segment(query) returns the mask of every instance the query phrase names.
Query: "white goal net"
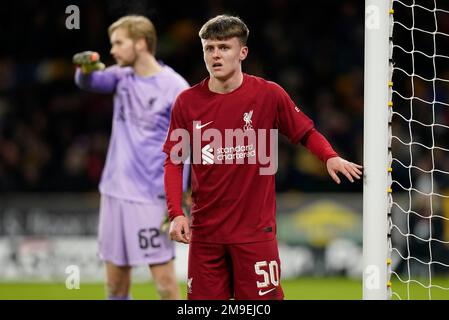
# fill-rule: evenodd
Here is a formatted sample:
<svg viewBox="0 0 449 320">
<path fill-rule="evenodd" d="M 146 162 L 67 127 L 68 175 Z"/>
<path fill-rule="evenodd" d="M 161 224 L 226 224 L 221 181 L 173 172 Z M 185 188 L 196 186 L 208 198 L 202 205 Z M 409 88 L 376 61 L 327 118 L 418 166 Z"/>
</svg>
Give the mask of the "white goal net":
<svg viewBox="0 0 449 320">
<path fill-rule="evenodd" d="M 390 72 L 389 92 L 390 96 L 390 154 L 391 167 L 388 171 L 391 185 L 389 191 L 388 234 L 388 242 L 390 258 L 388 262 L 388 296 L 393 299 L 449 299 L 449 47 L 449 0 L 393 0 L 390 15 Z"/>
</svg>

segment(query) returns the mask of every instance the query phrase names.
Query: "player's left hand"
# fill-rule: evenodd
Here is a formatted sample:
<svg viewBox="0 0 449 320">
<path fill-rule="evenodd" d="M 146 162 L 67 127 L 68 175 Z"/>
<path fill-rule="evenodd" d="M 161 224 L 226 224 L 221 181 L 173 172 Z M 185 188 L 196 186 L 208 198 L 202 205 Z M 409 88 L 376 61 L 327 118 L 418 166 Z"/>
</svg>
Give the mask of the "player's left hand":
<svg viewBox="0 0 449 320">
<path fill-rule="evenodd" d="M 362 174 L 362 166 L 348 161 L 340 157 L 334 157 L 327 160 L 326 165 L 328 173 L 337 184 L 340 184 L 340 179 L 336 173 L 341 173 L 346 176 L 349 181 L 354 182 L 354 178 L 359 179 Z"/>
</svg>

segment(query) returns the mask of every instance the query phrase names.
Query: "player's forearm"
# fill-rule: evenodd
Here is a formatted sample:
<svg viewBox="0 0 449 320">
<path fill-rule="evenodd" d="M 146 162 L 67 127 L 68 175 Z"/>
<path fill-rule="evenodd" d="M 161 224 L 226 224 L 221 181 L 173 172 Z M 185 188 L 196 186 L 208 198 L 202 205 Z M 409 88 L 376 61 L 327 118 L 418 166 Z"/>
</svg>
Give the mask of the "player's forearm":
<svg viewBox="0 0 449 320">
<path fill-rule="evenodd" d="M 164 185 L 165 189 L 169 220 L 171 221 L 177 216 L 183 215 L 182 207 L 183 177 L 183 164 L 174 164 L 168 156 L 164 164 Z"/>
<path fill-rule="evenodd" d="M 100 93 L 112 93 L 115 91 L 116 83 L 117 82 L 115 76 L 111 73 L 103 71 L 95 71 L 89 74 L 84 74 L 78 66 L 75 75 L 75 82 L 78 87 L 84 90 Z"/>
<path fill-rule="evenodd" d="M 334 150 L 326 138 L 320 133 L 316 129 L 312 128 L 303 138 L 300 142 L 317 157 L 325 163 L 329 159 L 333 157 L 337 157 L 338 155 Z"/>
</svg>

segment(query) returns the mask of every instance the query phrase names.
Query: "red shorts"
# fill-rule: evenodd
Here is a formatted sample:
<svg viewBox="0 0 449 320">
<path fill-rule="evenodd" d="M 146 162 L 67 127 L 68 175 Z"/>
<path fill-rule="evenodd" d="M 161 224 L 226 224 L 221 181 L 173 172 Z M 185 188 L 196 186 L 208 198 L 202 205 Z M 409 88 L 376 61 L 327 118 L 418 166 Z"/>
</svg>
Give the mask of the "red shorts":
<svg viewBox="0 0 449 320">
<path fill-rule="evenodd" d="M 281 267 L 276 239 L 254 243 L 236 244 L 216 244 L 196 242 L 189 243 L 189 259 L 187 289 L 188 300 L 227 300 L 231 298 L 238 300 L 282 300 L 284 296 L 280 281 Z"/>
</svg>

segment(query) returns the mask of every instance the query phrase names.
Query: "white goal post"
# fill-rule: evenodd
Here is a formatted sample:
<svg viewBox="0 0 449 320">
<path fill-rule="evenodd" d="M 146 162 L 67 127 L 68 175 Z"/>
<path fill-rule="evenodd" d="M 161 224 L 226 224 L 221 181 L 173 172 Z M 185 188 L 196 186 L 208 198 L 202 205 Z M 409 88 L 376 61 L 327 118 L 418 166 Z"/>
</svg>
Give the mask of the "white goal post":
<svg viewBox="0 0 449 320">
<path fill-rule="evenodd" d="M 390 22 L 391 0 L 365 0 L 365 38 L 364 111 L 364 165 L 363 208 L 363 299 L 387 299 L 388 265 L 388 243 L 387 239 L 388 227 L 388 221 L 387 214 L 388 210 L 389 166 L 389 108 L 388 104 L 391 96 L 389 84 L 391 79 L 390 54 Z"/>
<path fill-rule="evenodd" d="M 364 146 L 363 233 L 363 299 L 449 299 L 449 44 L 449 1 L 425 0 L 366 0 L 365 5 Z"/>
</svg>

